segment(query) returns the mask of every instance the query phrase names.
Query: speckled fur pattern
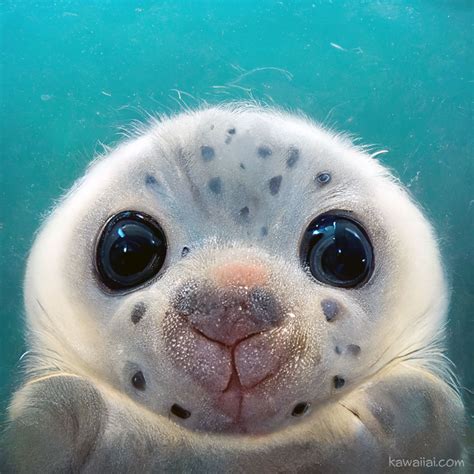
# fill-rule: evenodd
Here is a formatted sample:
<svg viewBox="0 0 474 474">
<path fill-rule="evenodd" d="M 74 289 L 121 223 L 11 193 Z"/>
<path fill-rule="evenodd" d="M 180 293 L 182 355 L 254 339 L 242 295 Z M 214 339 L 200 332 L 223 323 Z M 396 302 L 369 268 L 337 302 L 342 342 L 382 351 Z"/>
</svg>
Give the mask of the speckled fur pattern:
<svg viewBox="0 0 474 474">
<path fill-rule="evenodd" d="M 156 120 L 138 134 L 93 163 L 85 175 L 44 222 L 29 257 L 25 281 L 26 332 L 29 347 L 24 385 L 16 392 L 10 405 L 5 444 L 11 470 L 21 472 L 79 471 L 84 472 L 391 472 L 389 458 L 462 458 L 464 411 L 443 347 L 448 304 L 448 290 L 433 229 L 405 191 L 381 164 L 346 138 L 326 131 L 305 117 L 249 104 L 227 104 Z M 267 360 L 263 350 L 277 345 L 282 353 L 276 373 L 249 391 L 239 408 L 245 428 L 241 433 L 227 432 L 232 424 L 208 391 L 225 377 L 218 371 L 228 354 L 216 346 L 203 344 L 173 316 L 184 288 L 210 280 L 215 269 L 236 262 L 265 269 L 272 303 L 284 320 L 246 353 L 232 355 L 254 375 Z M 169 244 L 164 267 L 156 277 L 132 291 L 113 293 L 100 282 L 94 262 L 98 236 L 109 218 L 124 210 L 137 210 L 153 217 L 163 228 Z M 316 281 L 301 264 L 299 250 L 303 232 L 315 217 L 331 210 L 345 211 L 362 223 L 374 247 L 374 271 L 368 282 L 358 289 L 336 288 Z M 138 369 L 146 375 L 146 390 L 136 390 L 129 381 Z M 300 417 L 291 416 L 295 405 L 304 400 L 310 408 Z M 213 293 L 203 285 L 196 294 L 206 305 Z M 176 404 L 191 416 L 177 417 Z"/>
</svg>

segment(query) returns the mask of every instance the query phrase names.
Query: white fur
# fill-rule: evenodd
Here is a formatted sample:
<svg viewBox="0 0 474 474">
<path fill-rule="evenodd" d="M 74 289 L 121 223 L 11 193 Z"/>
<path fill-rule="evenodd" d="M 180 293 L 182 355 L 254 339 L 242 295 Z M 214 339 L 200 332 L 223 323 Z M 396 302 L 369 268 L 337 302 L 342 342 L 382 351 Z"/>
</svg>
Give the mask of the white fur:
<svg viewBox="0 0 474 474">
<path fill-rule="evenodd" d="M 372 456 L 379 470 L 387 469 L 387 457 L 452 455 L 459 452 L 463 412 L 444 354 L 443 342 L 448 302 L 448 291 L 433 229 L 396 180 L 374 159 L 343 137 L 328 133 L 304 117 L 291 116 L 276 110 L 238 104 L 195 111 L 158 121 L 93 164 L 85 176 L 61 202 L 45 222 L 30 254 L 25 281 L 28 344 L 32 354 L 27 359 L 27 384 L 14 399 L 10 411 L 13 434 L 18 420 L 27 419 L 31 386 L 53 376 L 77 377 L 90 383 L 103 399 L 109 415 L 92 453 L 84 461 L 90 470 L 106 465 L 111 452 L 117 453 L 116 469 L 130 470 L 135 456 L 149 471 L 172 465 L 195 471 L 245 470 L 254 465 L 264 472 L 332 469 L 337 473 L 364 467 L 368 456 Z M 290 304 L 296 319 L 292 329 L 307 342 L 300 359 L 278 381 L 257 395 L 263 400 L 272 397 L 282 410 L 268 421 L 262 436 L 204 434 L 216 421 L 205 390 L 177 370 L 166 357 L 163 324 L 166 308 L 178 285 L 188 278 L 205 278 L 214 266 L 236 260 L 262 263 L 269 270 L 271 288 Z M 104 291 L 97 282 L 94 263 L 96 239 L 108 217 L 127 209 L 141 210 L 161 223 L 170 244 L 163 275 L 144 288 L 119 296 Z M 307 276 L 299 261 L 299 241 L 311 219 L 333 209 L 349 210 L 362 222 L 374 246 L 375 270 L 368 284 L 351 290 L 328 287 Z M 341 303 L 345 315 L 338 324 L 327 325 L 320 309 L 320 300 L 331 297 Z M 127 364 L 132 362 L 150 373 L 146 392 L 137 394 L 129 385 Z M 427 412 L 419 415 L 420 433 L 410 433 L 410 421 L 420 413 L 413 387 L 436 406 L 436 420 Z M 301 420 L 290 417 L 291 407 L 300 397 L 309 397 L 313 410 Z M 194 413 L 189 420 L 169 420 L 169 406 L 178 399 Z M 146 301 L 149 308 L 143 322 L 131 328 L 129 313 L 137 301 Z M 356 358 L 335 356 L 334 345 L 358 344 L 362 350 Z M 209 178 L 220 176 L 224 191 L 217 197 L 206 188 Z M 315 186 L 314 177 L 320 171 L 330 171 L 333 179 L 326 187 Z M 268 191 L 268 179 L 282 174 L 280 193 L 273 197 Z M 374 414 L 374 405 L 395 418 L 388 429 Z M 347 385 L 337 394 L 331 386 L 333 375 L 344 373 Z M 205 163 L 199 154 L 202 144 L 214 147 L 215 159 Z M 23 441 L 15 436 L 13 461 L 27 470 L 31 465 L 17 459 Z M 286 167 L 289 148 L 299 148 L 299 160 L 293 168 Z M 250 207 L 250 220 L 245 224 L 237 218 L 239 208 Z M 272 148 L 272 155 L 264 160 L 255 151 L 261 145 Z M 156 187 L 144 185 L 146 174 L 153 175 L 160 184 Z M 131 437 L 136 448 L 118 446 Z M 192 249 L 188 257 L 180 259 L 183 246 Z M 230 128 L 236 130 L 229 143 L 225 143 Z M 49 465 L 39 454 L 35 463 Z M 392 401 L 397 397 L 407 402 L 401 406 Z M 445 431 L 443 438 L 432 433 L 437 429 Z M 140 448 L 150 442 L 156 451 Z M 269 228 L 267 237 L 261 235 L 262 226 Z M 47 446 L 55 443 L 44 432 Z"/>
</svg>

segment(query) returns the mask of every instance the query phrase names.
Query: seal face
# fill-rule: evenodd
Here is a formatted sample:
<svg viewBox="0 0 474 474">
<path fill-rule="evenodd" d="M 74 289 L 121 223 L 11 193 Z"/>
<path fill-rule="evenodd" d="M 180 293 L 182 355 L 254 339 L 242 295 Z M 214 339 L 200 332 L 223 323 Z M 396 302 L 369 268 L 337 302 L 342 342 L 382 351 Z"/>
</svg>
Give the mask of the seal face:
<svg viewBox="0 0 474 474">
<path fill-rule="evenodd" d="M 204 432 L 275 436 L 287 429 L 298 430 L 322 420 L 333 408 L 350 406 L 344 400 L 387 369 L 416 354 L 419 361 L 431 357 L 445 320 L 447 293 L 436 244 L 430 227 L 415 205 L 378 162 L 340 136 L 330 134 L 306 119 L 249 105 L 229 105 L 183 114 L 153 124 L 140 135 L 96 162 L 84 178 L 48 219 L 34 246 L 28 265 L 25 289 L 30 344 L 41 356 L 31 362 L 33 370 L 46 373 L 57 370 L 82 376 L 100 386 L 103 394 L 115 393 L 159 417 L 161 426 L 177 425 L 189 432 Z"/>
</svg>

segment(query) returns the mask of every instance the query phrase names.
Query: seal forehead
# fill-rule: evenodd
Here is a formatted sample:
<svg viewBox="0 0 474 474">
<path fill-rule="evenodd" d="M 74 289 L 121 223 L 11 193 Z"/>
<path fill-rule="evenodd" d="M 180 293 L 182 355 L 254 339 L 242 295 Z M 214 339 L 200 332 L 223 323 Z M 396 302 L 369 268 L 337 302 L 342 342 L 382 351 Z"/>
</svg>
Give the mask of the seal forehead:
<svg viewBox="0 0 474 474">
<path fill-rule="evenodd" d="M 282 215 L 290 212 L 294 219 L 305 220 L 322 201 L 329 203 L 331 194 L 343 187 L 347 189 L 351 165 L 344 155 L 353 152 L 329 134 L 304 119 L 287 116 L 272 111 L 248 109 L 229 110 L 216 108 L 180 116 L 158 125 L 152 132 L 152 153 L 145 159 L 138 159 L 138 170 L 143 173 L 143 184 L 157 199 L 162 207 L 173 206 L 173 216 L 188 221 L 205 222 L 206 226 L 217 222 L 229 232 L 245 227 L 247 234 L 260 240 L 272 235 L 272 223 L 282 220 Z M 315 178 L 323 173 L 330 173 L 331 179 L 322 184 Z M 186 209 L 176 209 L 176 198 L 187 203 Z M 302 200 L 303 194 L 308 199 Z"/>
<path fill-rule="evenodd" d="M 124 209 L 136 209 L 153 216 L 164 228 L 171 242 L 181 247 L 210 240 L 261 245 L 285 256 L 289 244 L 295 249 L 305 226 L 316 216 L 334 209 L 362 209 L 365 217 L 378 205 L 371 197 L 376 183 L 384 184 L 386 180 L 379 178 L 381 167 L 368 156 L 307 120 L 268 109 L 224 106 L 183 114 L 157 122 L 136 139 L 125 143 L 91 168 L 82 187 L 85 202 L 90 200 L 98 223 Z M 317 177 L 330 176 L 323 181 Z"/>
</svg>

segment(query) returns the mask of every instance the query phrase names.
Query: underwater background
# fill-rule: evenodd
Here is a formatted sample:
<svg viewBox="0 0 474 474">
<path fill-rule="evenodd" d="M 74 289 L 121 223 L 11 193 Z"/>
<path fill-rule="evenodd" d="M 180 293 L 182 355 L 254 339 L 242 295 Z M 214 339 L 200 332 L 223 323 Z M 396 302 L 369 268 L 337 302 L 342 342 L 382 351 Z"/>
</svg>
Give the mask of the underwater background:
<svg viewBox="0 0 474 474">
<path fill-rule="evenodd" d="M 0 67 L 1 179 L 0 259 L 1 277 L 0 312 L 0 420 L 19 378 L 19 359 L 26 349 L 23 340 L 22 281 L 27 253 L 41 220 L 59 197 L 83 174 L 89 161 L 102 150 L 101 142 L 113 146 L 136 121 L 147 121 L 147 114 L 176 112 L 184 108 L 230 100 L 258 100 L 292 110 L 300 110 L 332 129 L 349 132 L 384 153 L 378 156 L 410 190 L 436 228 L 453 294 L 448 329 L 449 356 L 456 365 L 466 403 L 472 403 L 474 346 L 474 239 L 473 36 L 474 2 L 469 0 L 369 1 L 247 1 L 11 1 L 0 3 L 1 23 Z"/>
</svg>

